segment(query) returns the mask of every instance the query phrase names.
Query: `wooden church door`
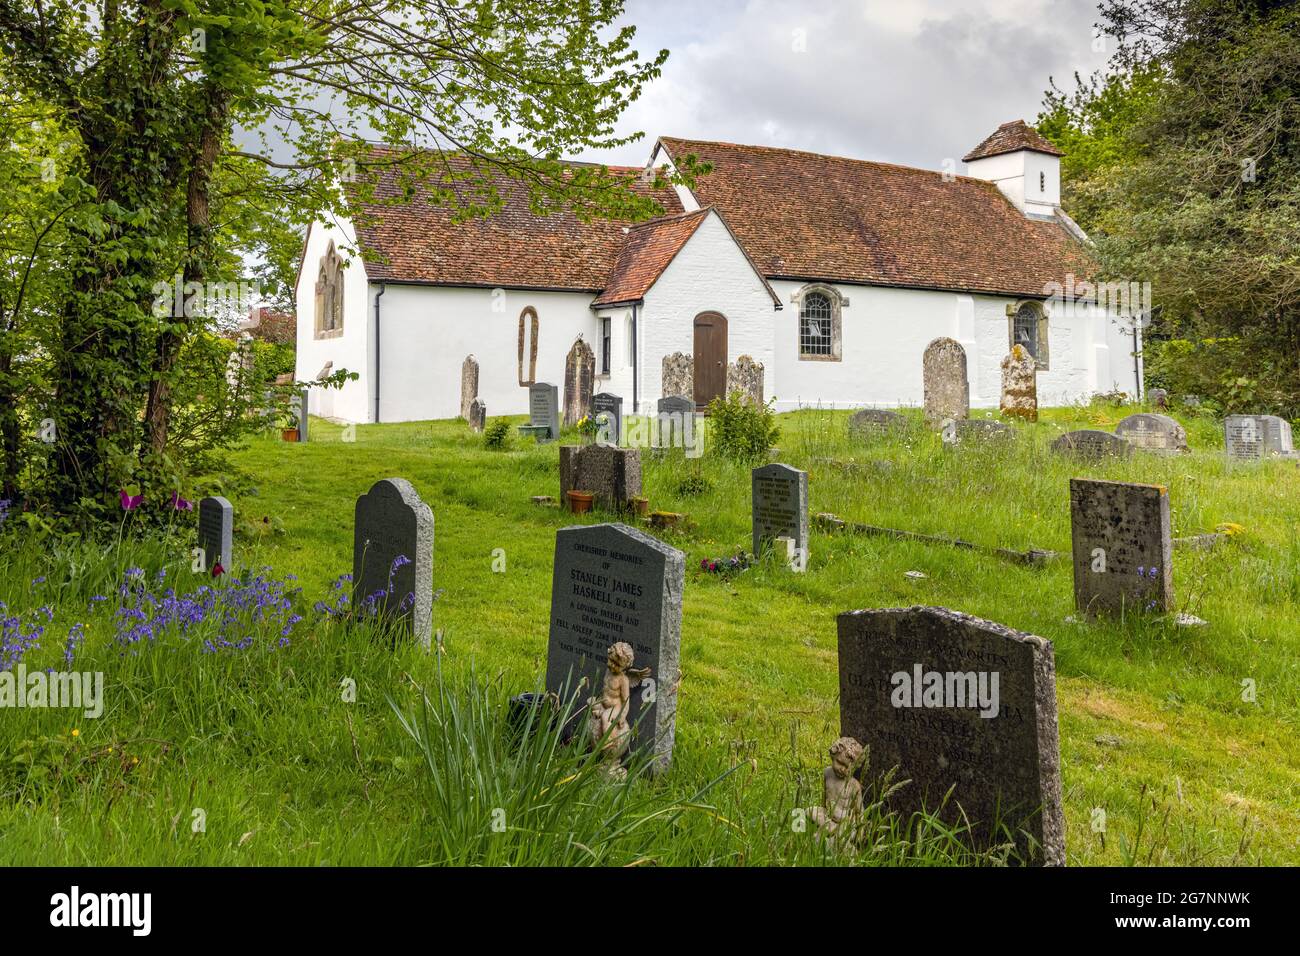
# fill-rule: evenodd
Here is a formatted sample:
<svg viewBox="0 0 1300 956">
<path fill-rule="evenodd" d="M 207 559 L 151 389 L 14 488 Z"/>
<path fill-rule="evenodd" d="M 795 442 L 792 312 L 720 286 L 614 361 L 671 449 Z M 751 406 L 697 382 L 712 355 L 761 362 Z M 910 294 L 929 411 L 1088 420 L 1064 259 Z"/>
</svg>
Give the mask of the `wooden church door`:
<svg viewBox="0 0 1300 956">
<path fill-rule="evenodd" d="M 694 323 L 693 373 L 694 377 L 694 398 L 698 410 L 704 410 L 713 398 L 725 397 L 727 360 L 727 319 L 717 312 L 703 312 L 696 316 Z"/>
</svg>

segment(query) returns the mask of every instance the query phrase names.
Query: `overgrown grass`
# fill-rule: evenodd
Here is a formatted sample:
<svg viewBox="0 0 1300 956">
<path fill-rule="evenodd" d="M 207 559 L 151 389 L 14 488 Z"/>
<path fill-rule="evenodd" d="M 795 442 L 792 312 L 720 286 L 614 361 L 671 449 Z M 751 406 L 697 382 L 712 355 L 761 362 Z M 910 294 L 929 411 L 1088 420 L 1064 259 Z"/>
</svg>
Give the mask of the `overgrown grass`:
<svg viewBox="0 0 1300 956">
<path fill-rule="evenodd" d="M 507 697 L 534 688 L 544 668 L 554 530 L 582 519 L 530 503 L 530 495 L 558 494 L 557 447 L 518 442 L 496 452 L 456 422 L 359 427 L 353 444 L 325 421 L 314 422 L 309 445 L 259 441 L 240 456 L 260 484 L 234 502 L 248 532 L 236 540 L 236 565 L 296 575 L 302 621 L 282 648 L 277 625 L 244 651 L 204 652 L 201 640 L 171 632 L 134 649 L 114 644 L 111 616 L 86 610 L 93 595 L 115 595 L 129 566 L 188 590 L 206 583 L 189 572 L 191 540 L 110 544 L 31 542 L 0 555 L 0 599 L 29 618 L 48 603 L 54 616 L 27 666 L 61 667 L 68 627 L 86 623 L 75 668 L 105 671 L 107 712 L 96 721 L 55 710 L 0 711 L 0 863 L 528 863 L 749 864 L 842 862 L 792 826 L 792 810 L 818 802 L 827 745 L 839 734 L 834 615 L 849 608 L 939 603 L 1042 635 L 1055 642 L 1070 863 L 1294 863 L 1300 860 L 1300 770 L 1297 608 L 1300 603 L 1300 476 L 1292 462 L 1228 463 L 1216 423 L 1184 418 L 1195 453 L 1078 467 L 1047 452 L 1049 440 L 1070 427 L 1110 427 L 1127 411 L 1102 407 L 1052 410 L 1008 447 L 947 447 L 923 428 L 867 446 L 846 439 L 846 412 L 809 410 L 780 416 L 782 460 L 811 471 L 812 508 L 860 522 L 959 537 L 982 545 L 1069 551 L 1068 478 L 1076 474 L 1168 485 L 1176 536 L 1237 522 L 1245 531 L 1211 551 L 1178 550 L 1174 559 L 1177 605 L 1210 623 L 1182 629 L 1167 619 L 1074 623 L 1069 560 L 1028 568 L 975 552 L 886 538 L 814 534 L 808 573 L 796 576 L 768 562 L 725 577 L 698 571 L 700 559 L 735 554 L 749 539 L 749 469 L 706 457 L 697 466 L 707 482 L 682 481 L 696 466 L 676 454 L 643 460 L 651 508 L 690 513 L 690 524 L 660 536 L 688 553 L 676 751 L 669 774 L 610 784 L 568 748 L 511 750 L 504 722 Z M 313 612 L 351 561 L 352 503 L 379 477 L 408 477 L 435 510 L 438 652 L 431 655 Z M 969 862 L 954 836 L 929 820 L 899 820 L 874 810 L 869 863 Z M 493 573 L 493 549 L 505 550 L 506 572 Z M 206 832 L 193 833 L 196 808 L 205 811 Z M 356 683 L 355 703 L 343 701 L 344 680 Z M 1256 701 L 1243 700 L 1243 680 L 1254 681 Z"/>
</svg>

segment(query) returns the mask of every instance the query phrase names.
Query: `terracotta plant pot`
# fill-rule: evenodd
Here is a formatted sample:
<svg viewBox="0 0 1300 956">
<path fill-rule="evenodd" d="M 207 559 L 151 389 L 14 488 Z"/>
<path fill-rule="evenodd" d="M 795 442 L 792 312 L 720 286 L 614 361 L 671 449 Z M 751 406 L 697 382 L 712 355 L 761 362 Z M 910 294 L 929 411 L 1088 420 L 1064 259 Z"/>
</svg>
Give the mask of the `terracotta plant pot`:
<svg viewBox="0 0 1300 956">
<path fill-rule="evenodd" d="M 579 514 L 586 513 L 591 511 L 594 498 L 594 494 L 590 492 L 578 491 L 571 490 L 567 493 L 571 512 L 575 514 Z"/>
<path fill-rule="evenodd" d="M 631 498 L 632 509 L 637 516 L 644 518 L 649 512 L 649 499 L 643 497 Z"/>
<path fill-rule="evenodd" d="M 299 438 L 299 433 L 297 428 L 286 428 L 282 430 L 282 439 L 286 442 L 298 442 Z"/>
</svg>

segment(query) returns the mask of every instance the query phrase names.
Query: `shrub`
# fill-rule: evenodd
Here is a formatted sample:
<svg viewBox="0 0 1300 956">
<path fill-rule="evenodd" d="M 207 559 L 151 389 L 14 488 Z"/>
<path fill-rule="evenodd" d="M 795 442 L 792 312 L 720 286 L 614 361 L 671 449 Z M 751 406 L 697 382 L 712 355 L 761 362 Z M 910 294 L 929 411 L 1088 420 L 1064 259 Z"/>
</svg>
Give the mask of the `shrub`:
<svg viewBox="0 0 1300 956">
<path fill-rule="evenodd" d="M 741 392 L 732 392 L 726 399 L 716 398 L 709 404 L 709 438 L 713 452 L 727 459 L 744 463 L 766 460 L 769 450 L 779 437 L 779 428 L 775 422 L 775 413 L 770 404 L 755 404 L 745 400 Z"/>
<path fill-rule="evenodd" d="M 711 491 L 713 487 L 713 481 L 706 476 L 698 472 L 693 472 L 682 477 L 678 482 L 676 490 L 681 497 L 698 497 Z"/>
<path fill-rule="evenodd" d="M 484 444 L 486 448 L 497 450 L 504 450 L 509 446 L 510 434 L 510 426 L 508 421 L 504 419 L 496 419 L 487 426 L 484 433 Z"/>
</svg>

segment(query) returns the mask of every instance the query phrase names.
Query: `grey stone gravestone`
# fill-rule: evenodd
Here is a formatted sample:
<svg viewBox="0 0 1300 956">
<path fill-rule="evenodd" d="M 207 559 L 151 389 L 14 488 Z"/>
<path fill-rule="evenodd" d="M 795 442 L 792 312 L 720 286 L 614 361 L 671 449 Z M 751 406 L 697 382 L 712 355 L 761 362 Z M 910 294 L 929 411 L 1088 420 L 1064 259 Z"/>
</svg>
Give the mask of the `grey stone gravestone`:
<svg viewBox="0 0 1300 956">
<path fill-rule="evenodd" d="M 1029 421 L 1037 421 L 1038 413 L 1036 383 L 1037 361 L 1022 345 L 1016 343 L 1001 363 L 1002 377 L 1002 387 L 1000 410 L 1004 415 L 1022 418 Z"/>
<path fill-rule="evenodd" d="M 478 397 L 480 368 L 475 358 L 472 354 L 466 357 L 462 365 L 462 373 L 460 399 L 460 416 L 468 421 L 470 414 L 470 407 L 473 401 Z"/>
<path fill-rule="evenodd" d="M 691 355 L 678 352 L 663 357 L 661 364 L 661 395 L 666 398 L 671 397 L 684 397 L 693 403 L 694 389 L 693 362 Z"/>
<path fill-rule="evenodd" d="M 595 362 L 592 348 L 580 338 L 572 345 L 566 359 L 564 386 L 564 402 L 563 421 L 566 426 L 572 426 L 591 414 L 591 405 L 595 373 Z"/>
<path fill-rule="evenodd" d="M 1104 431 L 1089 429 L 1084 429 L 1065 433 L 1053 441 L 1050 446 L 1052 451 L 1084 460 L 1097 461 L 1108 457 L 1123 458 L 1132 457 L 1133 445 L 1124 438 Z"/>
<path fill-rule="evenodd" d="M 486 420 L 486 405 L 481 399 L 475 398 L 470 404 L 468 419 L 468 423 L 472 432 L 479 433 L 484 431 Z"/>
<path fill-rule="evenodd" d="M 780 463 L 774 463 L 753 469 L 751 476 L 752 494 L 752 546 L 754 555 L 759 558 L 776 538 L 791 538 L 797 551 L 795 569 L 801 571 L 806 568 L 809 550 L 808 491 L 808 473 Z"/>
<path fill-rule="evenodd" d="M 692 400 L 678 395 L 662 398 L 657 402 L 656 446 L 663 448 L 679 447 L 692 448 L 694 444 L 695 404 Z"/>
<path fill-rule="evenodd" d="M 1225 447 L 1229 457 L 1241 459 L 1257 459 L 1272 456 L 1289 457 L 1295 455 L 1291 424 L 1278 416 L 1266 415 L 1230 415 L 1224 419 Z"/>
<path fill-rule="evenodd" d="M 1073 572 L 1076 608 L 1089 616 L 1123 612 L 1169 611 L 1173 602 L 1171 523 L 1167 490 L 1160 486 L 1075 478 L 1070 481 Z"/>
<path fill-rule="evenodd" d="M 634 668 L 651 667 L 650 678 L 632 689 L 628 719 L 635 732 L 631 749 L 650 748 L 653 758 L 652 770 L 665 770 L 670 763 L 674 739 L 685 555 L 651 536 L 623 524 L 612 523 L 564 528 L 556 533 L 546 684 L 548 692 L 575 694 L 579 706 L 601 690 L 609 645 L 624 641 L 634 649 Z"/>
<path fill-rule="evenodd" d="M 1167 408 L 1169 404 L 1169 398 L 1167 390 L 1160 388 L 1152 388 L 1147 394 L 1147 398 L 1152 407 L 1163 409 Z"/>
<path fill-rule="evenodd" d="M 1009 441 L 1015 438 L 1015 430 L 1005 423 L 989 419 L 968 419 L 954 420 L 950 419 L 944 423 L 942 435 L 945 445 L 958 445 L 964 443 L 975 444 L 989 442 Z"/>
<path fill-rule="evenodd" d="M 598 507 L 609 510 L 621 510 L 626 508 L 631 498 L 640 496 L 642 491 L 642 475 L 639 449 L 625 449 L 610 445 L 560 446 L 560 502 L 567 505 L 567 491 L 574 490 L 591 492 Z"/>
<path fill-rule="evenodd" d="M 297 411 L 299 442 L 307 442 L 309 438 L 309 389 L 302 389 L 298 396 Z"/>
<path fill-rule="evenodd" d="M 409 631 L 412 637 L 425 647 L 431 644 L 433 591 L 434 519 L 432 511 L 406 479 L 391 478 L 377 481 L 367 493 L 358 498 L 355 505 L 352 608 L 361 613 L 372 607 L 384 618 Z"/>
<path fill-rule="evenodd" d="M 549 441 L 558 438 L 560 433 L 560 420 L 558 387 L 550 383 L 541 382 L 530 385 L 530 428 L 539 429 L 546 428 L 545 434 L 538 432 L 539 441 Z"/>
<path fill-rule="evenodd" d="M 755 405 L 762 405 L 764 392 L 764 366 L 748 355 L 740 355 L 735 362 L 728 365 L 726 371 L 726 397 L 730 397 L 733 393 L 739 392 L 745 402 Z"/>
<path fill-rule="evenodd" d="M 874 409 L 863 409 L 856 412 L 850 417 L 848 427 L 850 436 L 862 440 L 881 437 L 888 432 L 907 429 L 907 418 L 896 412 Z"/>
<path fill-rule="evenodd" d="M 1022 861 L 1064 865 L 1065 854 L 1053 648 L 1051 641 L 945 608 L 915 607 L 841 612 L 837 619 L 842 733 L 868 746 L 867 774 L 875 778 L 897 766 L 896 779 L 910 781 L 890 797 L 891 808 L 904 814 L 925 809 L 954 824 L 970 822 L 970 842 L 979 849 L 1005 842 L 1012 833 Z M 951 788 L 949 802 L 939 809 Z"/>
<path fill-rule="evenodd" d="M 1129 441 L 1137 448 L 1160 453 L 1170 454 L 1189 451 L 1186 432 L 1178 422 L 1169 416 L 1150 413 L 1137 413 L 1126 417 L 1117 424 L 1115 434 Z"/>
<path fill-rule="evenodd" d="M 964 348 L 952 338 L 942 337 L 930 342 L 923 355 L 924 414 L 927 424 L 932 427 L 948 419 L 961 420 L 969 417 L 969 386 L 967 374 L 967 360 Z"/>
<path fill-rule="evenodd" d="M 623 400 L 620 396 L 605 392 L 601 392 L 592 397 L 592 411 L 599 425 L 598 439 L 605 444 L 622 445 L 622 408 Z"/>
<path fill-rule="evenodd" d="M 210 496 L 201 499 L 198 506 L 199 546 L 203 551 L 205 571 L 211 572 L 219 561 L 225 573 L 232 569 L 233 509 L 231 503 L 223 496 Z"/>
</svg>

